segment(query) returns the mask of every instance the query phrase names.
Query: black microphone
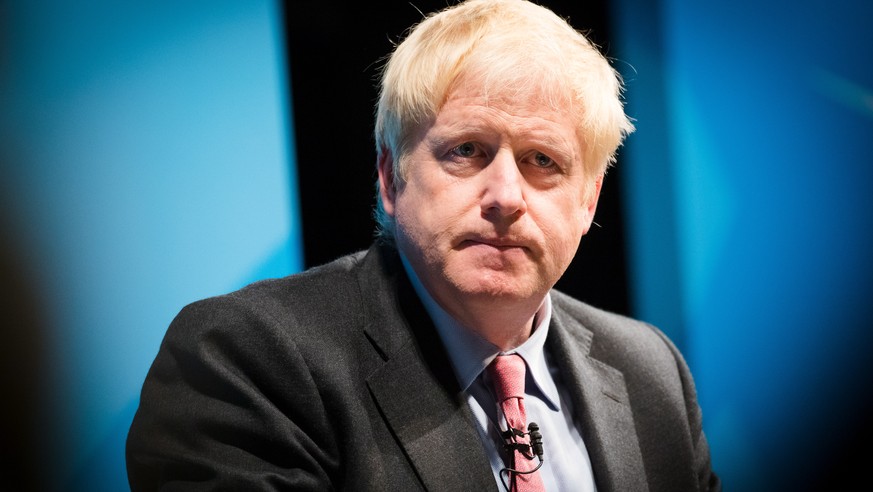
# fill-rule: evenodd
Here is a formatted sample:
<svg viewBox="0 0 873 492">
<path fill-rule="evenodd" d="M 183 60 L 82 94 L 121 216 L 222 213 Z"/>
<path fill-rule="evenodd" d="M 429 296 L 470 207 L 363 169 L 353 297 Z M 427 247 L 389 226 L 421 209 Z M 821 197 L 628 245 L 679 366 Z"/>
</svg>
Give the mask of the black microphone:
<svg viewBox="0 0 873 492">
<path fill-rule="evenodd" d="M 543 448 L 542 435 L 539 431 L 539 427 L 535 422 L 531 422 L 528 427 L 530 437 L 531 445 L 533 452 L 542 463 L 543 457 L 544 452 Z"/>
<path fill-rule="evenodd" d="M 539 427 L 535 422 L 531 422 L 528 426 L 528 432 L 525 433 L 517 429 L 511 428 L 503 434 L 502 438 L 513 441 L 504 445 L 508 451 L 518 450 L 529 459 L 533 460 L 533 455 L 537 457 L 539 461 L 538 465 L 533 469 L 528 471 L 523 471 L 509 467 L 505 467 L 500 470 L 500 478 L 507 492 L 511 490 L 504 477 L 505 472 L 508 479 L 511 474 L 522 475 L 533 473 L 540 469 L 544 462 L 543 457 L 544 453 L 542 435 L 539 431 Z M 515 441 L 516 436 L 521 437 L 527 433 L 530 437 L 530 444 L 519 443 Z M 528 454 L 532 451 L 534 455 Z"/>
</svg>

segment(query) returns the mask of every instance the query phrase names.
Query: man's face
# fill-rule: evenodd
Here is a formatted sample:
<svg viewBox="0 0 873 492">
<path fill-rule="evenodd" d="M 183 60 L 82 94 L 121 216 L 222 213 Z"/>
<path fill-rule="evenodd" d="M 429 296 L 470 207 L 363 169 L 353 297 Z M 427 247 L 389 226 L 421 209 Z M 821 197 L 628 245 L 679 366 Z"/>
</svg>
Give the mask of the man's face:
<svg viewBox="0 0 873 492">
<path fill-rule="evenodd" d="M 567 268 L 591 223 L 599 193 L 600 180 L 583 172 L 582 149 L 569 114 L 530 100 L 480 96 L 478 87 L 466 87 L 453 91 L 432 124 L 419 130 L 409 155 L 407 181 L 394 190 L 390 154 L 379 163 L 383 207 L 395 218 L 397 245 L 433 297 L 455 317 L 464 318 L 463 311 L 478 307 L 498 308 L 504 302 L 534 301 L 538 304 Z"/>
</svg>

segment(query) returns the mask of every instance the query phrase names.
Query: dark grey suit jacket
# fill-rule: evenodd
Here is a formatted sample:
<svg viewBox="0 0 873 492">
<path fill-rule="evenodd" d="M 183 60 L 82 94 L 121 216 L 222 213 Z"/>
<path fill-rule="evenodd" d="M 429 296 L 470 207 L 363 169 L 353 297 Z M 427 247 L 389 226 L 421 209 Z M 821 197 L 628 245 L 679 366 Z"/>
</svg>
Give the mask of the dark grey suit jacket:
<svg viewBox="0 0 873 492">
<path fill-rule="evenodd" d="M 127 440 L 127 465 L 132 490 L 419 490 L 474 491 L 498 489 L 471 416 L 434 327 L 412 289 L 395 252 L 388 248 L 377 247 L 285 279 L 258 282 L 234 293 L 188 305 L 172 323 L 144 385 L 141 401 Z M 693 384 L 684 360 L 665 336 L 651 326 L 598 310 L 553 291 L 553 316 L 547 346 L 572 396 L 577 413 L 576 420 L 590 454 L 599 492 L 719 490 L 712 468 Z"/>
</svg>

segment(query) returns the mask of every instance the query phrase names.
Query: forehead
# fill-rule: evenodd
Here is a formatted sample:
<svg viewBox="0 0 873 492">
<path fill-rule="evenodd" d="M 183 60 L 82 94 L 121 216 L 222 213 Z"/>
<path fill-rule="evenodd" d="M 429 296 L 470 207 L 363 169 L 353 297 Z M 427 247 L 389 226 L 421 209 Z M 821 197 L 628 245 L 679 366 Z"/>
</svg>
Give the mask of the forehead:
<svg viewBox="0 0 873 492">
<path fill-rule="evenodd" d="M 494 73 L 479 74 L 473 73 L 459 76 L 447 89 L 444 99 L 444 104 L 453 99 L 466 98 L 479 98 L 488 104 L 501 105 L 511 104 L 519 108 L 525 108 L 532 112 L 540 111 L 547 112 L 559 112 L 569 119 L 573 120 L 576 109 L 571 91 L 567 85 L 552 82 L 549 77 L 538 77 L 535 73 L 524 73 L 504 74 Z"/>
<path fill-rule="evenodd" d="M 515 87 L 504 87 L 498 88 L 486 86 L 480 83 L 461 83 L 454 86 L 447 95 L 435 118 L 434 125 L 448 131 L 462 131 L 466 129 L 480 129 L 511 134 L 515 137 L 530 136 L 575 147 L 579 140 L 574 114 L 563 102 L 563 98 L 553 96 L 551 92 L 539 90 L 522 91 Z"/>
</svg>

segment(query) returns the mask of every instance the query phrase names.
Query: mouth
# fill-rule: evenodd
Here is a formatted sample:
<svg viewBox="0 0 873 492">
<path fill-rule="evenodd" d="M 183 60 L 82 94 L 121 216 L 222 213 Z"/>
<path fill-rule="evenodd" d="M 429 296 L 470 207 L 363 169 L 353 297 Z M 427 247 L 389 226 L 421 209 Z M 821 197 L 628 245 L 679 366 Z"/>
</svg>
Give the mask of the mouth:
<svg viewBox="0 0 873 492">
<path fill-rule="evenodd" d="M 476 247 L 489 247 L 500 251 L 523 250 L 530 250 L 525 242 L 514 238 L 487 237 L 483 236 L 471 236 L 463 239 L 459 244 L 459 248 Z"/>
</svg>

